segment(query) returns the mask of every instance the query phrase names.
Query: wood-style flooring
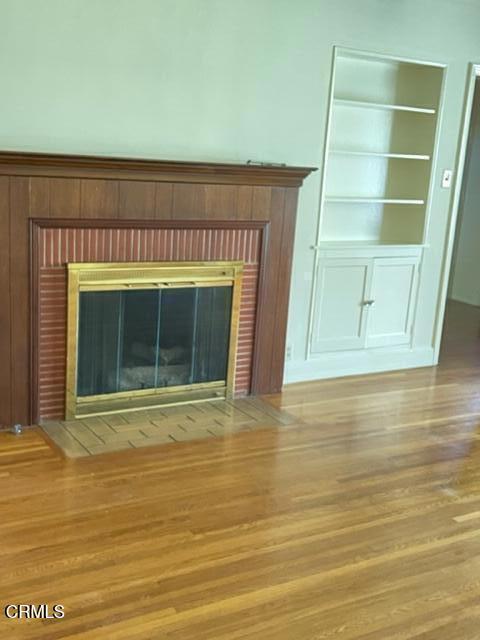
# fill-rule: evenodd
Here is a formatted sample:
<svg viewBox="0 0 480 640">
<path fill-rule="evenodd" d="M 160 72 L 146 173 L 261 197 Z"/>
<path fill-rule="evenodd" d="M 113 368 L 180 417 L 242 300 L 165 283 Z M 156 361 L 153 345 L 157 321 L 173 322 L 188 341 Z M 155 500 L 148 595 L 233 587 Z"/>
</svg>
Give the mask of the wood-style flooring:
<svg viewBox="0 0 480 640">
<path fill-rule="evenodd" d="M 64 620 L 8 620 L 0 615 L 0 639 L 138 640 L 479 640 L 480 632 L 480 310 L 457 304 L 449 305 L 447 336 L 440 367 L 291 386 L 269 402 L 298 416 L 298 424 L 210 439 L 67 460 L 45 442 L 39 429 L 17 436 L 0 434 L 0 613 L 6 603 L 64 604 Z"/>
</svg>

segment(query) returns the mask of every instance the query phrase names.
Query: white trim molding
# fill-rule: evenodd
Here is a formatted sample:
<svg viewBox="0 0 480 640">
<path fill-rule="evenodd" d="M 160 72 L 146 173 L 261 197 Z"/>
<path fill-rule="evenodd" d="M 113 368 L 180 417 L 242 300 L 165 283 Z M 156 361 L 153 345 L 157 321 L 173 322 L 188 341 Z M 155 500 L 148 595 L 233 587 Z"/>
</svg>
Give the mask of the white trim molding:
<svg viewBox="0 0 480 640">
<path fill-rule="evenodd" d="M 441 344 L 448 287 L 456 230 L 460 199 L 464 175 L 466 156 L 476 80 L 480 77 L 480 63 L 473 63 L 468 66 L 467 83 L 464 101 L 464 110 L 461 134 L 458 147 L 452 202 L 450 211 L 448 228 L 440 280 L 440 285 L 435 324 L 433 336 L 434 364 L 438 363 Z"/>
</svg>

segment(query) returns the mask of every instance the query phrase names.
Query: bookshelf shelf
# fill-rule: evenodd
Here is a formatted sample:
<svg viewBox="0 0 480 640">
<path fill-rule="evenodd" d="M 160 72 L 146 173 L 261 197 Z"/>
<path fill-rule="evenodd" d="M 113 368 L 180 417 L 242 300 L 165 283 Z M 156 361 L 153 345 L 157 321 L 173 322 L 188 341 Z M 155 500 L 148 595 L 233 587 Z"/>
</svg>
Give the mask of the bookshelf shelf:
<svg viewBox="0 0 480 640">
<path fill-rule="evenodd" d="M 426 201 L 422 199 L 404 198 L 396 198 L 374 197 L 363 197 L 328 196 L 324 199 L 327 202 L 345 203 L 354 204 L 388 204 L 411 205 L 424 205 Z"/>
<path fill-rule="evenodd" d="M 373 102 L 340 98 L 335 98 L 333 103 L 337 106 L 341 106 L 355 108 L 380 109 L 394 111 L 399 111 L 422 114 L 435 115 L 436 110 L 432 108 L 422 107 L 400 104 L 390 104 L 378 102 Z"/>
<path fill-rule="evenodd" d="M 330 150 L 330 154 L 335 154 L 356 157 L 366 157 L 390 159 L 416 160 L 427 161 L 431 159 L 430 155 L 423 154 L 409 153 L 379 152 L 364 150 L 331 149 Z"/>
<path fill-rule="evenodd" d="M 345 236 L 388 244 L 406 243 L 422 244 L 425 239 L 433 158 L 443 74 L 443 68 L 437 65 L 397 59 L 388 56 L 360 54 L 339 48 L 336 52 L 323 183 L 319 243 L 325 238 L 342 241 Z"/>
</svg>

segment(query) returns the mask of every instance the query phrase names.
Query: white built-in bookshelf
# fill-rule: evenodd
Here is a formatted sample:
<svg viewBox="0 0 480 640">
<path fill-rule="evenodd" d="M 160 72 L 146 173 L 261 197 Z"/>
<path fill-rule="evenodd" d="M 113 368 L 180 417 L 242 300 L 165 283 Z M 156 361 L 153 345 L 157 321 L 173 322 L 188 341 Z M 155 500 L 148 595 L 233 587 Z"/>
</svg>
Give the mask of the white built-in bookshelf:
<svg viewBox="0 0 480 640">
<path fill-rule="evenodd" d="M 338 242 L 356 244 L 424 244 L 429 206 L 430 184 L 444 68 L 439 65 L 402 60 L 389 57 L 336 49 L 323 184 L 319 242 L 320 246 L 331 246 Z"/>
</svg>

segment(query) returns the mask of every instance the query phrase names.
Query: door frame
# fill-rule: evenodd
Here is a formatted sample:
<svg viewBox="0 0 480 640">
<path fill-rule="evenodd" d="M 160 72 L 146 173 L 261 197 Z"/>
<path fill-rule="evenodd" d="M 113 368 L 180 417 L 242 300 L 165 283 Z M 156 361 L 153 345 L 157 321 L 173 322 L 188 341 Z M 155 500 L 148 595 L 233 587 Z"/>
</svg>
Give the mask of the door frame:
<svg viewBox="0 0 480 640">
<path fill-rule="evenodd" d="M 437 310 L 433 336 L 434 362 L 438 363 L 441 344 L 450 274 L 452 266 L 452 258 L 455 242 L 456 229 L 465 170 L 471 120 L 475 87 L 476 82 L 480 75 L 480 63 L 471 63 L 468 69 L 465 95 L 464 99 L 463 118 L 455 166 L 454 187 L 450 211 L 446 242 L 440 279 L 440 289 L 437 304 Z"/>
</svg>

